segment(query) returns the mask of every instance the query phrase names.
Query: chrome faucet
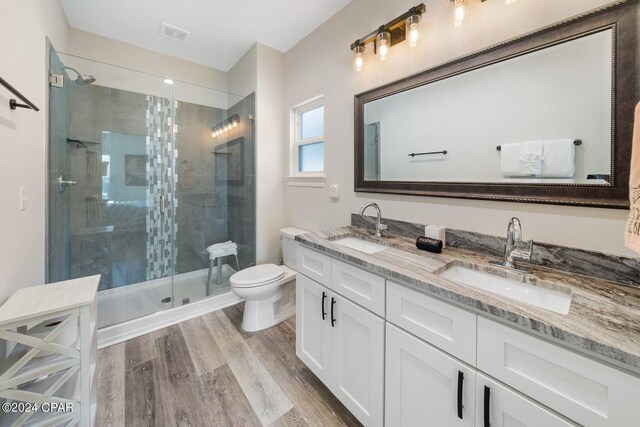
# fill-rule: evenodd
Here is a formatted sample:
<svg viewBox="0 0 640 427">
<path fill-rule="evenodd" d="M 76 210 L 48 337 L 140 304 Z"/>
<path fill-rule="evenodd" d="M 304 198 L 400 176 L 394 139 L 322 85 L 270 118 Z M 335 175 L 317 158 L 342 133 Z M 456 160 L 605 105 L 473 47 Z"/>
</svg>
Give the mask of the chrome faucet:
<svg viewBox="0 0 640 427">
<path fill-rule="evenodd" d="M 376 210 L 377 214 L 375 229 L 375 236 L 379 238 L 383 237 L 382 233 L 389 228 L 387 225 L 381 223 L 381 218 L 382 216 L 380 208 L 377 204 L 373 202 L 369 202 L 364 206 L 360 209 L 359 215 L 364 215 L 365 210 L 370 207 L 372 207 Z"/>
<path fill-rule="evenodd" d="M 529 240 L 528 245 L 528 250 L 523 250 L 517 249 L 517 243 L 522 241 L 522 229 L 520 220 L 516 217 L 512 217 L 509 223 L 507 233 L 507 240 L 505 247 L 504 260 L 501 262 L 491 262 L 491 264 L 500 266 L 506 268 L 527 272 L 532 271 L 527 268 L 518 267 L 516 260 L 530 261 L 533 253 L 533 240 Z"/>
</svg>

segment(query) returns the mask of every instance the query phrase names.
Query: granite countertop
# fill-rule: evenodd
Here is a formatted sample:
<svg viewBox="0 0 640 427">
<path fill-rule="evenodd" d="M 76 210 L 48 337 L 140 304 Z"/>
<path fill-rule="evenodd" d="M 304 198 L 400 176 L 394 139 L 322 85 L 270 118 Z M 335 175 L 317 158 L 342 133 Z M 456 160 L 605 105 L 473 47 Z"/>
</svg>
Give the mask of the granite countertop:
<svg viewBox="0 0 640 427">
<path fill-rule="evenodd" d="M 352 226 L 296 236 L 296 240 L 304 245 L 359 266 L 413 289 L 474 310 L 484 315 L 565 344 L 640 374 L 640 289 L 597 278 L 526 264 L 534 270 L 528 277 L 531 282 L 554 286 L 572 292 L 572 300 L 568 315 L 564 315 L 444 279 L 437 275 L 455 262 L 470 267 L 491 268 L 487 262 L 498 258 L 466 250 L 448 247 L 440 254 L 429 253 L 416 249 L 414 239 L 391 235 L 378 239 L 373 236 L 371 230 Z M 373 254 L 367 254 L 332 242 L 343 237 L 354 237 L 389 246 L 387 250 Z M 496 269 L 498 274 L 523 276 L 522 273 Z"/>
</svg>

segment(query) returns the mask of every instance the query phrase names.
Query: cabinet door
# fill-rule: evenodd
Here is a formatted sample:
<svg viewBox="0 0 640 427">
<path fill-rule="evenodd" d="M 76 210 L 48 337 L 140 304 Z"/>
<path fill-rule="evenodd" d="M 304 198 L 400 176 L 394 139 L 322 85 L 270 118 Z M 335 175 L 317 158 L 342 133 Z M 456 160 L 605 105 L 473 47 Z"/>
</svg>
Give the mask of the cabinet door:
<svg viewBox="0 0 640 427">
<path fill-rule="evenodd" d="M 464 427 L 473 427 L 475 415 L 475 371 L 435 348 L 388 323 L 386 329 L 386 358 L 385 425 L 401 427 L 417 426 Z"/>
<path fill-rule="evenodd" d="M 334 293 L 331 302 L 334 307 L 329 307 L 330 317 L 335 320 L 331 330 L 331 391 L 349 410 L 360 422 L 369 427 L 383 426 L 384 360 L 384 320 L 350 302 Z"/>
<path fill-rule="evenodd" d="M 516 392 L 512 391 L 483 375 L 478 373 L 476 379 L 476 418 L 478 427 L 568 427 L 577 425 L 564 419 Z"/>
<path fill-rule="evenodd" d="M 331 297 L 330 292 L 321 285 L 298 273 L 296 281 L 296 354 L 319 379 L 329 386 L 330 352 L 330 337 L 329 308 Z"/>
</svg>

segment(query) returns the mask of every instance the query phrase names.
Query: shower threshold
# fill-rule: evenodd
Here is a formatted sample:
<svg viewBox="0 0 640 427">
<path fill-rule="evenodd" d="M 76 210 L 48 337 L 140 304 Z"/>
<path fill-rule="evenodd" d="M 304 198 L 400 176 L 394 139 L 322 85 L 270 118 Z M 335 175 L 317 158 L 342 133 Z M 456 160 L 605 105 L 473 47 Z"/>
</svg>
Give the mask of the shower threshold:
<svg viewBox="0 0 640 427">
<path fill-rule="evenodd" d="M 192 303 L 207 297 L 206 292 L 208 270 L 204 269 L 176 275 L 174 279 L 174 288 L 170 277 L 162 278 L 100 291 L 98 295 L 98 328 L 104 328 L 173 307 L 172 301 L 177 301 L 176 307 L 185 301 Z M 229 277 L 237 271 L 229 265 L 224 263 L 222 271 L 222 285 L 212 285 L 212 296 L 229 291 Z"/>
<path fill-rule="evenodd" d="M 213 285 L 213 296 L 206 297 L 207 269 L 176 275 L 174 280 L 175 294 L 173 295 L 171 285 L 171 277 L 163 278 L 98 292 L 98 347 L 100 348 L 120 342 L 187 319 L 237 303 L 241 300 L 230 292 L 229 277 L 236 271 L 226 263 L 223 267 L 223 281 L 221 286 Z M 189 301 L 188 304 L 172 307 L 173 301 Z"/>
</svg>

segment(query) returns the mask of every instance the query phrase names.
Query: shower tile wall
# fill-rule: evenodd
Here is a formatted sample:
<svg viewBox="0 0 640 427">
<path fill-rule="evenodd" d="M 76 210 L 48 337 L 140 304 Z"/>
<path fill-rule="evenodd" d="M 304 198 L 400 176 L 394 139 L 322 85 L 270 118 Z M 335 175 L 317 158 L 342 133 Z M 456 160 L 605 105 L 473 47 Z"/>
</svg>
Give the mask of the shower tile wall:
<svg viewBox="0 0 640 427">
<path fill-rule="evenodd" d="M 240 122 L 238 128 L 231 130 L 225 139 L 229 141 L 242 137 L 244 141 L 244 176 L 242 185 L 231 185 L 227 186 L 228 225 L 228 239 L 237 242 L 239 251 L 238 257 L 241 269 L 255 264 L 256 254 L 256 214 L 255 139 L 254 117 L 255 95 L 251 94 L 234 105 L 228 111 L 228 117 L 239 114 Z"/>
<path fill-rule="evenodd" d="M 176 164 L 178 175 L 176 191 L 178 201 L 177 218 L 177 251 L 176 274 L 207 268 L 208 264 L 207 245 L 228 240 L 228 219 L 226 186 L 216 186 L 214 170 L 214 157 L 212 153 L 214 145 L 211 134 L 211 126 L 227 117 L 225 110 L 179 101 L 176 116 L 178 131 L 176 137 L 178 152 Z"/>
<path fill-rule="evenodd" d="M 207 268 L 208 262 L 207 245 L 232 240 L 238 244 L 240 268 L 244 268 L 255 262 L 255 153 L 252 117 L 254 113 L 254 96 L 250 95 L 234 105 L 228 111 L 180 101 L 176 119 L 178 127 L 177 137 L 178 157 L 176 166 L 178 171 L 177 194 L 178 201 L 177 220 L 178 227 L 177 240 L 177 274 Z M 214 150 L 220 145 L 243 137 L 244 163 L 242 184 L 237 184 L 216 180 Z M 240 122 L 238 127 L 219 137 L 212 137 L 210 128 L 235 114 L 239 114 Z M 227 259 L 223 261 L 236 268 L 235 261 Z"/>
<path fill-rule="evenodd" d="M 72 138 L 86 141 L 87 148 L 73 146 L 71 153 L 71 175 L 79 184 L 71 190 L 71 278 L 80 277 L 92 274 L 102 274 L 100 290 L 146 280 L 146 211 L 144 201 L 123 199 L 117 200 L 102 200 L 102 177 L 108 164 L 102 162 L 103 154 L 110 154 L 103 148 L 115 144 L 129 144 L 136 139 L 146 141 L 146 96 L 141 94 L 94 85 L 85 86 L 70 85 L 70 134 Z"/>
<path fill-rule="evenodd" d="M 63 173 L 67 179 L 71 174 L 69 158 L 72 146 L 67 143 L 70 128 L 69 111 L 69 94 L 67 89 L 57 88 L 50 92 L 50 100 L 49 133 L 50 137 L 48 171 L 48 180 L 49 184 L 48 193 L 48 224 L 49 234 L 48 239 L 47 282 L 55 282 L 67 279 L 69 274 L 69 238 L 71 225 L 70 218 L 70 191 L 60 192 L 57 179 Z M 61 61 L 55 52 L 50 50 L 50 72 L 58 74 L 63 74 Z M 64 87 L 68 88 L 72 83 L 65 76 Z"/>
</svg>

